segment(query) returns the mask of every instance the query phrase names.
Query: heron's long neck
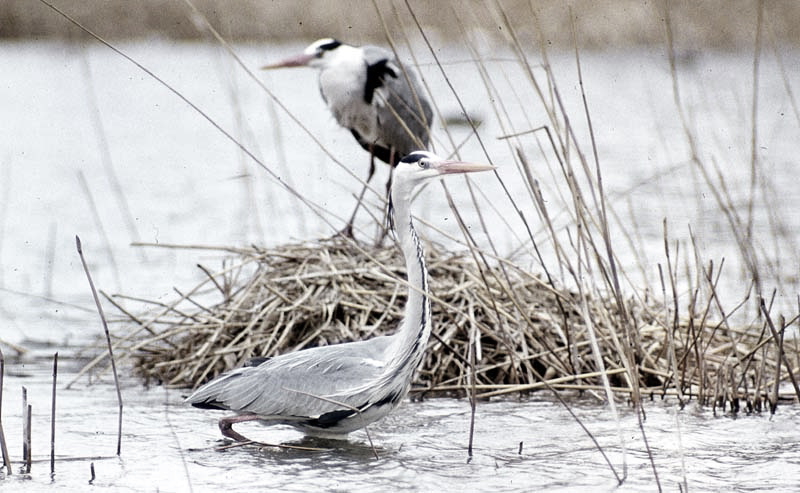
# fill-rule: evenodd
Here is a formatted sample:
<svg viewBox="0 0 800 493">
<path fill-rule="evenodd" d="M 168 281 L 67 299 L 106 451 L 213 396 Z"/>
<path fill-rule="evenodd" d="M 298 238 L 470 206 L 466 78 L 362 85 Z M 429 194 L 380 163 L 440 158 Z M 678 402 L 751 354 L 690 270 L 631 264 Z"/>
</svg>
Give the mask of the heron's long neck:
<svg viewBox="0 0 800 493">
<path fill-rule="evenodd" d="M 412 373 L 419 363 L 424 352 L 431 331 L 430 315 L 431 309 L 428 294 L 428 279 L 423 250 L 421 243 L 413 226 L 410 211 L 410 196 L 395 197 L 393 192 L 392 200 L 394 225 L 398 241 L 405 260 L 409 287 L 403 322 L 392 346 L 393 359 L 396 364 Z"/>
</svg>

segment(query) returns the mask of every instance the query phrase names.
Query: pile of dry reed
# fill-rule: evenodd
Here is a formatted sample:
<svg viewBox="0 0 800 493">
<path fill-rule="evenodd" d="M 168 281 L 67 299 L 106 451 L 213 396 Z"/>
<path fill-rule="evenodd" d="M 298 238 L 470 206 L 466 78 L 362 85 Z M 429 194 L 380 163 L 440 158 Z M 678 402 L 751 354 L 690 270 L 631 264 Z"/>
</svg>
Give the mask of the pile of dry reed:
<svg viewBox="0 0 800 493">
<path fill-rule="evenodd" d="M 424 362 L 416 376 L 415 392 L 467 393 L 473 384 L 478 396 L 486 397 L 545 388 L 592 390 L 602 389 L 601 372 L 591 342 L 593 334 L 613 391 L 634 396 L 649 393 L 696 396 L 706 402 L 737 407 L 742 397 L 746 406 L 756 408 L 779 397 L 774 377 L 779 375 L 780 359 L 765 324 L 762 330 L 735 330 L 702 314 L 685 321 L 673 320 L 664 308 L 632 300 L 602 299 L 552 287 L 543 279 L 505 262 L 477 264 L 471 253 L 445 254 L 435 245 L 427 245 L 427 255 L 431 281 L 434 328 Z M 204 268 L 207 279 L 172 303 L 153 302 L 158 313 L 147 321 L 130 316 L 149 331 L 150 337 L 123 340 L 138 372 L 148 380 L 172 386 L 193 387 L 256 356 L 270 356 L 309 347 L 363 339 L 394 332 L 400 320 L 406 296 L 404 262 L 396 247 L 373 247 L 337 238 L 316 243 L 289 245 L 267 250 L 255 248 L 238 250 L 216 274 Z M 621 328 L 627 323 L 636 327 L 631 338 Z M 212 304 L 202 304 L 199 299 L 217 298 Z M 476 355 L 474 370 L 469 362 Z"/>
</svg>

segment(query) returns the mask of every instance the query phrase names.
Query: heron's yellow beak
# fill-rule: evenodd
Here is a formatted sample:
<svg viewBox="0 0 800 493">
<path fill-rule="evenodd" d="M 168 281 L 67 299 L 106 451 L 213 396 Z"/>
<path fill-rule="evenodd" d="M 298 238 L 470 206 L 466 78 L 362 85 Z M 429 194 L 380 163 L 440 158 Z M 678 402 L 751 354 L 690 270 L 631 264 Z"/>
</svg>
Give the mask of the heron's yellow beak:
<svg viewBox="0 0 800 493">
<path fill-rule="evenodd" d="M 494 165 L 451 160 L 444 160 L 431 163 L 431 166 L 442 174 L 461 173 L 465 173 L 483 171 L 487 171 L 497 169 Z"/>
<path fill-rule="evenodd" d="M 304 53 L 290 57 L 278 62 L 266 65 L 259 67 L 263 70 L 266 70 L 279 68 L 296 67 L 307 66 L 310 61 L 316 57 L 312 54 L 306 54 Z"/>
</svg>

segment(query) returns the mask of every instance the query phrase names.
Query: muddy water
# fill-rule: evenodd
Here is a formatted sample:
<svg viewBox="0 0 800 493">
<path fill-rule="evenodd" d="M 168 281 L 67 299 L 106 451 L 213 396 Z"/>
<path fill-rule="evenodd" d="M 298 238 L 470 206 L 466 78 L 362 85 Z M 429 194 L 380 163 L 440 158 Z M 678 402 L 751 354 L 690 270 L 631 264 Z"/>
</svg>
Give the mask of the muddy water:
<svg viewBox="0 0 800 493">
<path fill-rule="evenodd" d="M 92 461 L 97 475 L 93 485 L 114 491 L 308 490 L 373 491 L 377 489 L 527 491 L 534 489 L 574 491 L 615 489 L 615 476 L 586 435 L 562 406 L 541 393 L 528 400 L 481 403 L 477 410 L 474 458 L 467 458 L 469 407 L 465 401 L 443 398 L 408 404 L 370 429 L 378 460 L 362 431 L 346 443 L 305 442 L 294 430 L 244 425 L 243 432 L 263 441 L 297 443 L 325 448 L 320 452 L 247 448 L 218 451 L 217 414 L 183 407 L 180 391 L 144 388 L 128 375 L 123 389 L 125 412 L 122 457 L 115 457 L 116 398 L 107 374 L 80 379 L 70 390 L 59 390 L 56 476 L 48 475 L 50 368 L 42 356 L 62 352 L 61 388 L 83 363 L 69 356 L 95 341 L 100 329 L 74 248 L 74 234 L 80 234 L 98 285 L 105 291 L 164 301 L 201 278 L 196 263 L 217 267 L 221 256 L 213 252 L 129 247 L 132 241 L 166 244 L 275 244 L 332 234 L 330 227 L 296 201 L 209 124 L 154 81 L 103 47 L 11 42 L 0 47 L 5 70 L 0 90 L 2 153 L 0 157 L 0 336 L 7 359 L 2 418 L 15 462 L 14 474 L 0 482 L 0 489 L 12 491 L 81 490 L 88 486 Z M 632 275 L 651 282 L 663 257 L 663 219 L 669 220 L 672 238 L 688 241 L 688 223 L 704 256 L 727 261 L 721 292 L 735 299 L 741 294 L 737 247 L 707 185 L 687 162 L 687 151 L 670 97 L 671 84 L 664 57 L 658 53 L 586 53 L 583 70 L 610 202 L 634 232 L 632 245 L 619 241 L 620 260 Z M 325 209 L 348 214 L 355 182 L 349 173 L 364 174 L 367 159 L 324 111 L 312 72 L 263 74 L 265 83 L 345 165 L 339 168 L 214 46 L 145 42 L 122 46 L 124 50 L 168 81 L 247 145 L 285 182 L 297 187 Z M 784 405 L 775 416 L 714 417 L 709 410 L 690 406 L 679 413 L 673 402 L 648 404 L 645 431 L 661 486 L 676 491 L 684 481 L 690 490 L 793 491 L 800 482 L 800 409 Z M 754 228 L 764 239 L 764 250 L 775 251 L 777 301 L 795 307 L 800 227 L 798 188 L 780 177 L 797 175 L 798 125 L 777 66 L 768 56 L 762 65 L 759 155 L 763 168 Z M 746 203 L 749 186 L 749 88 L 751 60 L 738 55 L 698 54 L 681 68 L 684 93 L 699 140 L 724 169 L 728 191 L 738 203 Z M 583 395 L 569 403 L 603 447 L 627 491 L 654 491 L 656 482 L 635 414 L 623 406 L 619 425 L 601 401 Z M 507 106 L 515 128 L 499 128 L 486 93 L 468 64 L 449 64 L 449 75 L 470 112 L 485 119 L 481 131 L 508 185 L 520 202 L 527 197 L 508 148 L 494 137 L 540 125 L 545 120 L 534 99 L 523 95 L 517 102 L 506 84 L 497 90 L 515 103 Z M 33 408 L 34 466 L 30 476 L 18 473 L 20 450 L 20 387 L 26 385 Z M 449 231 L 458 231 L 441 193 L 432 186 L 415 204 L 420 216 Z M 565 101 L 575 115 L 581 111 L 571 56 L 553 57 Z M 563 220 L 563 179 L 544 164 L 537 170 L 554 218 Z M 521 237 L 507 202 L 492 203 L 510 223 L 491 233 L 501 251 L 516 251 Z M 299 47 L 239 46 L 247 65 L 255 67 Z M 447 115 L 459 111 L 435 67 L 421 67 Z M 798 54 L 787 53 L 784 59 L 789 83 L 800 79 Z M 456 194 L 467 224 L 479 224 L 468 201 Z M 475 179 L 488 197 L 501 197 L 497 182 Z M 519 77 L 513 69 L 493 61 L 499 79 Z M 470 140 L 461 155 L 482 157 L 478 144 Z M 9 343 L 25 347 L 29 355 L 17 360 Z M 445 50 L 444 57 L 456 63 L 467 54 Z M 522 146 L 534 156 L 536 145 L 528 140 Z M 135 301 L 125 301 L 130 310 L 142 309 Z M 468 133 L 455 128 L 456 142 Z M 449 148 L 440 136 L 436 148 Z"/>
</svg>

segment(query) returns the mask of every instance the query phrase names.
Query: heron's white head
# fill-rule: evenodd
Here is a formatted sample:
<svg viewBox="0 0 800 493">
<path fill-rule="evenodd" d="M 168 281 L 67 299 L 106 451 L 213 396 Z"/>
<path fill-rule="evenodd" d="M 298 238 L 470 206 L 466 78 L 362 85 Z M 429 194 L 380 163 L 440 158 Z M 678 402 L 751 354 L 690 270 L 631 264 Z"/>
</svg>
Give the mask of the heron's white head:
<svg viewBox="0 0 800 493">
<path fill-rule="evenodd" d="M 322 38 L 309 45 L 302 53 L 290 57 L 275 63 L 266 65 L 260 68 L 267 69 L 307 66 L 317 68 L 324 68 L 342 51 L 356 50 L 356 48 L 332 38 Z"/>
<path fill-rule="evenodd" d="M 399 161 L 394 171 L 392 188 L 394 197 L 398 194 L 409 194 L 419 185 L 432 179 L 449 174 L 494 170 L 495 166 L 491 165 L 444 159 L 429 151 L 414 151 Z"/>
</svg>

